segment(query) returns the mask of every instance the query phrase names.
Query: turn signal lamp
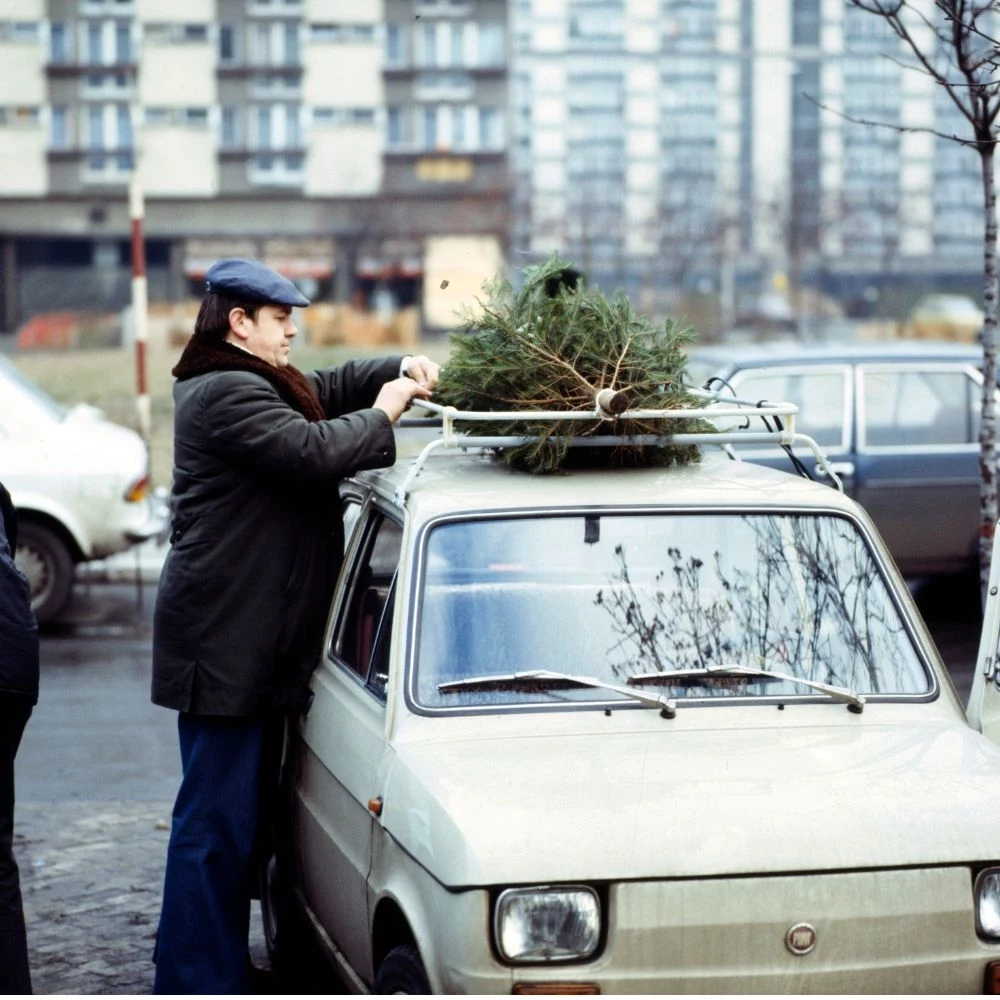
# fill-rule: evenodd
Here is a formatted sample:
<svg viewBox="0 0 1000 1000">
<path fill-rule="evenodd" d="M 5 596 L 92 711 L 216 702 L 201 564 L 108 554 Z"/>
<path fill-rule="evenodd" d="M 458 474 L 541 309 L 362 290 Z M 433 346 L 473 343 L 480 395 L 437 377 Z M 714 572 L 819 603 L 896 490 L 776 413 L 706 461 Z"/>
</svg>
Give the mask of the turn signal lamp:
<svg viewBox="0 0 1000 1000">
<path fill-rule="evenodd" d="M 131 485 L 124 495 L 124 499 L 128 502 L 134 503 L 143 501 L 147 496 L 149 484 L 148 476 L 143 476 Z"/>
</svg>

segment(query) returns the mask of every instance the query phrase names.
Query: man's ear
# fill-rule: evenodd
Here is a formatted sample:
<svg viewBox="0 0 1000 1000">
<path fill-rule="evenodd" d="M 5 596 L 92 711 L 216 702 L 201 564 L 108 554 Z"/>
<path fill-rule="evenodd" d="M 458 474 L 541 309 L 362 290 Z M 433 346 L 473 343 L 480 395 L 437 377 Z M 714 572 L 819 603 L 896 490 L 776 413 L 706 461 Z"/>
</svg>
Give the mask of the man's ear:
<svg viewBox="0 0 1000 1000">
<path fill-rule="evenodd" d="M 235 307 L 228 313 L 229 327 L 229 333 L 244 342 L 250 336 L 247 327 L 249 322 L 249 318 L 244 310 L 240 307 Z"/>
</svg>

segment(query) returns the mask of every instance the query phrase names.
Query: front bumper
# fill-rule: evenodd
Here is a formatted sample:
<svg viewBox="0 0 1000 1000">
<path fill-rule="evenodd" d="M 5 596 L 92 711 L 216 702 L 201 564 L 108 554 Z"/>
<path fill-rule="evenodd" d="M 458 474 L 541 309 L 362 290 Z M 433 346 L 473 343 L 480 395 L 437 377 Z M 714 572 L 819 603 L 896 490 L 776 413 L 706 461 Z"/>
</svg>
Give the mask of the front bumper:
<svg viewBox="0 0 1000 1000">
<path fill-rule="evenodd" d="M 522 985 L 594 984 L 603 993 L 980 993 L 987 964 L 1000 958 L 1000 945 L 990 945 L 977 938 L 973 915 L 972 875 L 968 867 L 949 867 L 703 880 L 623 883 L 609 887 L 606 947 L 594 961 L 572 965 L 507 967 L 490 954 L 486 913 L 447 922 L 454 939 L 429 947 L 431 982 L 448 992 L 512 992 Z M 814 935 L 813 946 L 800 955 L 787 943 L 792 928 L 808 924 Z M 485 893 L 471 893 L 464 908 L 485 908 Z M 791 942 L 803 948 L 809 933 Z"/>
</svg>

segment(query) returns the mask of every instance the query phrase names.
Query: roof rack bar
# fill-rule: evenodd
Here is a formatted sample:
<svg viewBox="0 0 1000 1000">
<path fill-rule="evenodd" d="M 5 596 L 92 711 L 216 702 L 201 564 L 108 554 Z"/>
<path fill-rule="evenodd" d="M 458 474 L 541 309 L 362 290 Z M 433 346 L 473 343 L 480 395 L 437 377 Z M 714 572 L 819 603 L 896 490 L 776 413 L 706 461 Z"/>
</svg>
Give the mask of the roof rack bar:
<svg viewBox="0 0 1000 1000">
<path fill-rule="evenodd" d="M 424 400 L 413 400 L 414 404 L 440 416 L 441 437 L 428 443 L 414 460 L 394 493 L 394 503 L 403 507 L 409 489 L 433 451 L 438 449 L 483 450 L 520 446 L 541 441 L 544 435 L 513 435 L 485 436 L 456 432 L 456 423 L 474 422 L 605 421 L 612 423 L 626 419 L 649 421 L 655 420 L 714 419 L 725 417 L 773 416 L 786 418 L 784 429 L 759 432 L 744 430 L 704 433 L 674 433 L 631 435 L 580 435 L 562 439 L 571 446 L 588 447 L 665 446 L 671 444 L 707 445 L 720 447 L 732 458 L 737 457 L 731 445 L 777 445 L 787 448 L 797 444 L 806 445 L 834 487 L 843 493 L 842 482 L 813 438 L 795 431 L 794 422 L 799 406 L 786 402 L 753 401 L 702 390 L 690 390 L 691 396 L 715 402 L 712 408 L 648 410 L 627 410 L 615 416 L 607 414 L 598 404 L 593 411 L 465 411 Z M 433 422 L 410 419 L 411 426 Z"/>
</svg>

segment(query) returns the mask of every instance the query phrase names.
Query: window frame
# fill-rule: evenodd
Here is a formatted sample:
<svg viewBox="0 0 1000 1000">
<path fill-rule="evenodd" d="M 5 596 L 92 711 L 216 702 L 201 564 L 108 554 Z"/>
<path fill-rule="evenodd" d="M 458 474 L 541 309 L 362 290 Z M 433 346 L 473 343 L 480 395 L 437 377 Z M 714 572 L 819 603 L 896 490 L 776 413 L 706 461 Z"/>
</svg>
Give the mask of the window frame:
<svg viewBox="0 0 1000 1000">
<path fill-rule="evenodd" d="M 349 530 L 345 517 L 345 531 L 350 530 L 351 534 L 345 549 L 344 563 L 336 588 L 324 650 L 325 660 L 365 689 L 380 702 L 386 703 L 389 683 L 379 680 L 379 674 L 373 672 L 376 664 L 376 652 L 381 651 L 386 642 L 391 642 L 391 630 L 396 611 L 397 582 L 403 558 L 403 541 L 404 525 L 397 510 L 374 499 L 365 502 L 354 494 L 343 493 L 341 499 L 343 513 L 352 505 L 357 505 L 358 513 Z M 349 621 L 357 596 L 358 583 L 362 568 L 368 568 L 379 532 L 387 521 L 399 530 L 399 554 L 387 586 L 386 598 L 375 623 L 367 663 L 362 670 L 345 655 L 343 648 L 351 630 Z M 386 657 L 391 660 L 391 648 Z"/>
<path fill-rule="evenodd" d="M 896 374 L 911 372 L 923 374 L 965 374 L 981 392 L 982 374 L 971 364 L 962 361 L 932 360 L 895 362 L 889 361 L 875 361 L 859 363 L 855 366 L 856 432 L 856 453 L 876 456 L 883 455 L 904 454 L 908 455 L 954 453 L 963 454 L 979 451 L 978 439 L 965 443 L 867 445 L 867 419 L 864 390 L 866 374 L 878 372 Z"/>
<path fill-rule="evenodd" d="M 814 374 L 841 374 L 843 381 L 842 406 L 842 426 L 840 442 L 836 445 L 821 445 L 822 450 L 838 454 L 850 452 L 854 433 L 855 408 L 854 404 L 857 392 L 856 371 L 851 370 L 855 367 L 849 362 L 823 362 L 815 364 L 769 364 L 739 368 L 728 376 L 728 380 L 733 386 L 738 396 L 743 396 L 739 386 L 750 376 L 780 374 L 784 376 Z M 739 445 L 740 454 L 767 455 L 775 450 L 769 447 Z"/>
</svg>

